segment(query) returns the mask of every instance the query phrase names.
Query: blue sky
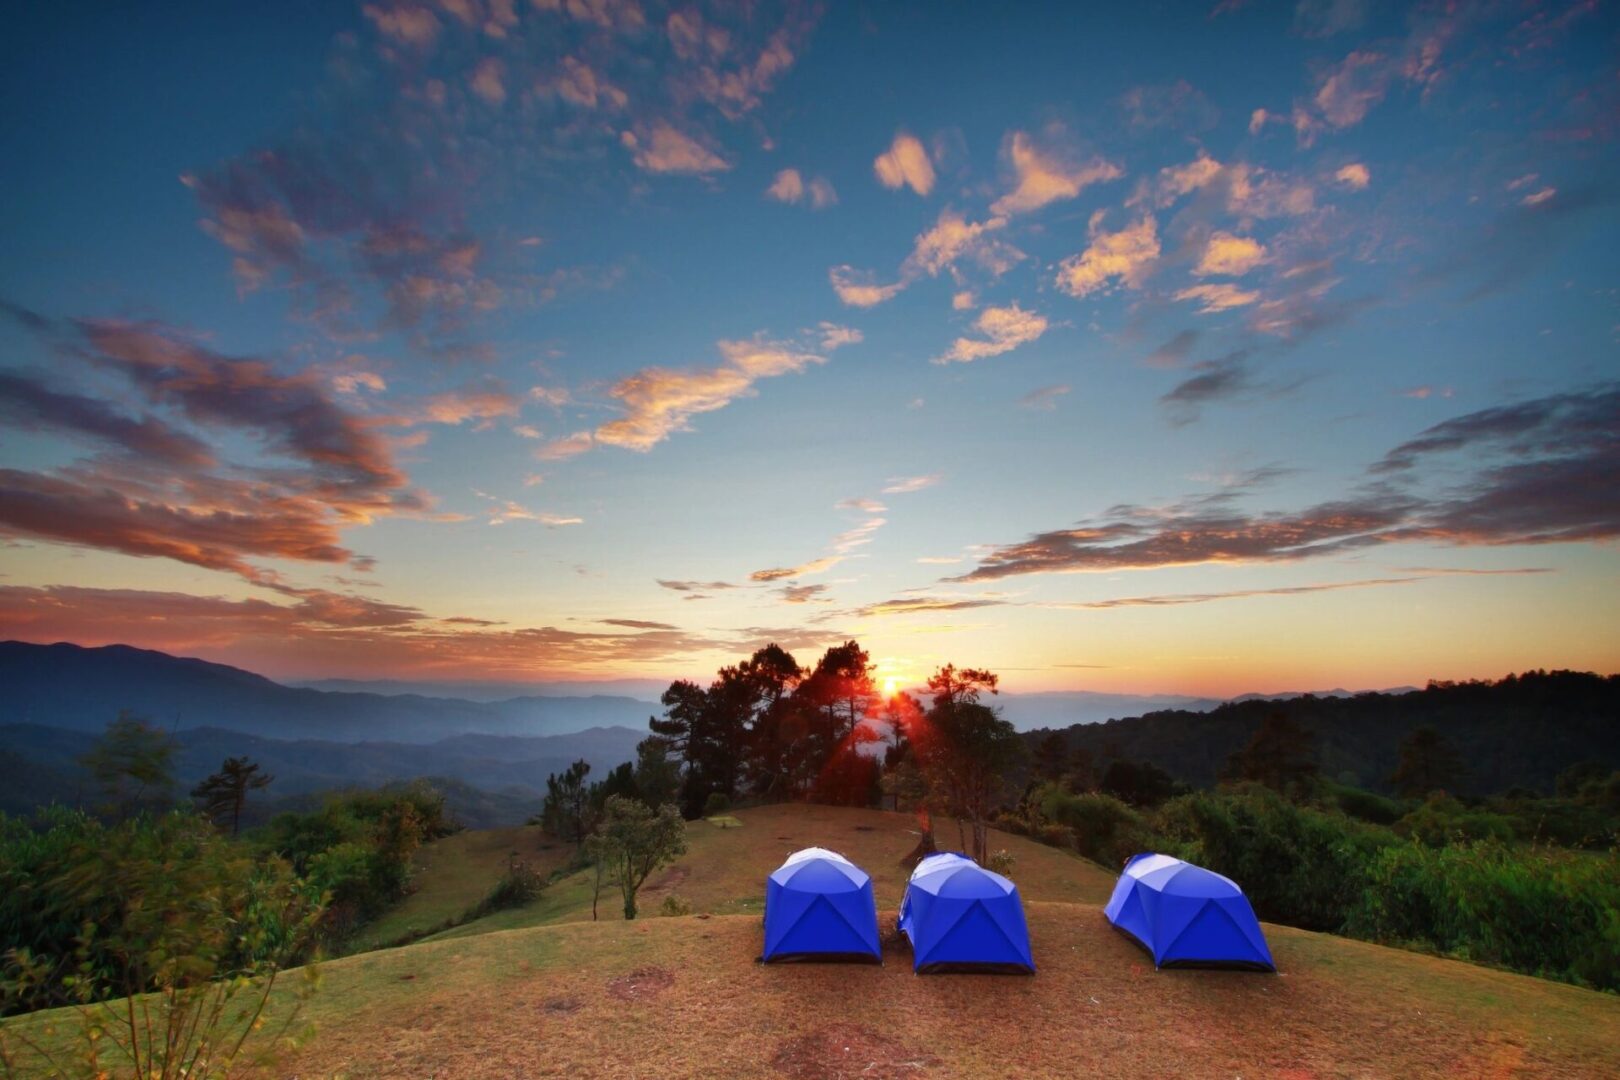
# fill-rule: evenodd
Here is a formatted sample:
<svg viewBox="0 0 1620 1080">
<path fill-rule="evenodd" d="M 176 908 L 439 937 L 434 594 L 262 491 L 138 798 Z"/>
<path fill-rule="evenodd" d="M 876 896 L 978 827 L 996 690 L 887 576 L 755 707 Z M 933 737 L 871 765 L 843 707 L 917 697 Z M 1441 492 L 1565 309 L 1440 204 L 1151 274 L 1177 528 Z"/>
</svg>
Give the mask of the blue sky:
<svg viewBox="0 0 1620 1080">
<path fill-rule="evenodd" d="M 1346 0 L 1135 6 L 1091 14 L 1032 6 L 664 6 L 616 0 L 456 1 L 238 9 L 179 4 L 134 14 L 39 8 L 4 46 L 0 365 L 0 632 L 29 640 L 129 641 L 289 676 L 590 677 L 699 674 L 775 639 L 804 654 L 854 635 L 901 681 L 948 661 L 997 667 L 1014 689 L 1241 691 L 1327 685 L 1382 686 L 1548 665 L 1614 670 L 1620 638 L 1615 595 L 1620 478 L 1620 235 L 1616 10 L 1607 4 L 1394 5 Z"/>
</svg>

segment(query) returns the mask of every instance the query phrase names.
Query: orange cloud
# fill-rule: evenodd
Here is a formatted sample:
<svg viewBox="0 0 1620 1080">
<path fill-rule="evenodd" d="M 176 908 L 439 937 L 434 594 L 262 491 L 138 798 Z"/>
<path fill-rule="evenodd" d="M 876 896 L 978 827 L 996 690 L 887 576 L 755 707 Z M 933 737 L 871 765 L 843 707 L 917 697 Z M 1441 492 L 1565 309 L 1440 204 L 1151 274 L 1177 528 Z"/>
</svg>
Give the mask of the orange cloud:
<svg viewBox="0 0 1620 1080">
<path fill-rule="evenodd" d="M 896 135 L 889 149 L 874 160 L 874 172 L 882 185 L 893 190 L 908 186 L 920 196 L 929 195 L 935 183 L 935 173 L 928 153 L 919 140 L 907 133 L 902 132 Z"/>
<path fill-rule="evenodd" d="M 1059 288 L 1077 298 L 1082 298 L 1105 287 L 1114 279 L 1131 288 L 1140 288 L 1161 253 L 1154 216 L 1145 215 L 1134 223 L 1114 233 L 1100 231 L 1100 213 L 1093 216 L 1090 230 L 1091 242 L 1082 254 L 1065 259 L 1061 264 L 1057 280 Z"/>
<path fill-rule="evenodd" d="M 1266 261 L 1267 255 L 1265 247 L 1251 238 L 1238 236 L 1222 231 L 1215 231 L 1209 238 L 1193 273 L 1200 276 L 1218 275 L 1242 276 Z"/>
<path fill-rule="evenodd" d="M 1025 213 L 1057 201 L 1072 199 L 1091 184 L 1118 178 L 1124 174 L 1117 165 L 1097 156 L 1082 164 L 1068 164 L 1036 148 L 1027 133 L 1015 132 L 1009 141 L 1006 152 L 1017 178 L 1016 188 L 993 203 L 990 211 L 998 215 Z"/>
<path fill-rule="evenodd" d="M 1257 291 L 1243 290 L 1229 283 L 1197 285 L 1180 290 L 1174 294 L 1176 300 L 1200 302 L 1199 314 L 1211 314 L 1256 303 L 1261 298 Z"/>
<path fill-rule="evenodd" d="M 977 318 L 974 325 L 987 339 L 958 338 L 947 352 L 934 360 L 935 363 L 968 362 L 1005 353 L 1021 345 L 1038 339 L 1047 329 L 1048 323 L 1045 317 L 1024 310 L 1015 303 L 1006 307 L 987 307 Z"/>
<path fill-rule="evenodd" d="M 698 175 L 728 170 L 732 164 L 694 138 L 678 130 L 665 121 L 659 121 L 643 132 L 626 131 L 621 134 L 621 143 L 631 152 L 634 163 L 644 171 L 660 174 L 679 174 Z"/>
</svg>

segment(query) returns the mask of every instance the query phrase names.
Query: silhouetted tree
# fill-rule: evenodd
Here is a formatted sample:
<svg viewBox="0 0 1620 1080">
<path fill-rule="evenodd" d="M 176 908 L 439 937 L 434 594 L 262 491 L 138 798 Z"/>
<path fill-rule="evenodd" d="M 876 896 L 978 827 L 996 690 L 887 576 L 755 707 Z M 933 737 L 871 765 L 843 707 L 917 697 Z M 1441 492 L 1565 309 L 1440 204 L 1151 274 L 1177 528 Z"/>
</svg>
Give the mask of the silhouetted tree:
<svg viewBox="0 0 1620 1080">
<path fill-rule="evenodd" d="M 1277 791 L 1287 793 L 1316 774 L 1317 767 L 1313 758 L 1314 738 L 1286 712 L 1274 711 L 1267 715 L 1245 748 L 1232 756 L 1228 763 L 1228 775 L 1232 778 L 1259 782 Z"/>
<path fill-rule="evenodd" d="M 636 917 L 636 894 L 653 871 L 673 861 L 686 851 L 685 824 L 675 807 L 667 805 L 655 812 L 639 801 L 615 796 L 607 800 L 601 818 L 586 844 L 589 854 L 619 882 L 624 903 L 625 918 L 630 921 Z"/>
<path fill-rule="evenodd" d="M 1149 762 L 1142 762 L 1120 759 L 1110 763 L 1098 785 L 1103 792 L 1134 806 L 1141 807 L 1157 806 L 1178 793 L 1178 785 L 1170 774 Z"/>
<path fill-rule="evenodd" d="M 562 840 L 582 844 L 589 831 L 590 792 L 585 781 L 591 770 L 589 763 L 582 759 L 576 761 L 560 774 L 551 774 L 546 781 L 547 790 L 539 822 L 548 832 Z"/>
<path fill-rule="evenodd" d="M 1463 762 L 1453 746 L 1433 727 L 1423 726 L 1411 731 L 1401 742 L 1399 763 L 1389 781 L 1397 792 L 1408 797 L 1422 797 L 1434 791 L 1454 790 L 1464 775 Z"/>
<path fill-rule="evenodd" d="M 740 674 L 751 682 L 753 691 L 752 716 L 749 726 L 746 770 L 750 786 L 755 793 L 768 799 L 782 798 L 790 792 L 790 774 L 788 749 L 792 732 L 790 695 L 806 674 L 790 653 L 773 643 L 757 651 L 740 666 Z"/>
<path fill-rule="evenodd" d="M 638 743 L 634 779 L 639 798 L 654 810 L 666 804 L 674 804 L 679 794 L 681 780 L 679 763 L 670 759 L 670 742 L 664 736 L 652 735 Z"/>
<path fill-rule="evenodd" d="M 927 680 L 934 700 L 914 738 L 920 764 L 933 790 L 941 795 L 950 811 L 972 827 L 972 857 L 982 862 L 987 856 L 987 821 L 1005 795 L 1011 775 L 1026 755 L 1025 745 L 1010 722 L 1003 720 L 994 710 L 978 702 L 983 691 L 996 692 L 997 676 L 981 669 L 959 669 L 947 664 Z"/>
<path fill-rule="evenodd" d="M 1070 757 L 1067 738 L 1060 732 L 1055 731 L 1046 735 L 1036 747 L 1034 756 L 1037 776 L 1049 781 L 1061 781 L 1069 771 Z"/>
<path fill-rule="evenodd" d="M 221 770 L 205 778 L 190 793 L 193 799 L 197 800 L 203 813 L 218 824 L 228 815 L 233 836 L 238 835 L 240 819 L 248 791 L 264 789 L 274 780 L 273 776 L 261 772 L 259 765 L 244 757 L 229 757 L 223 761 Z"/>
<path fill-rule="evenodd" d="M 178 745 L 172 737 L 128 710 L 123 710 L 92 748 L 78 760 L 89 772 L 104 796 L 106 812 L 115 815 L 126 815 L 150 804 L 167 804 L 174 782 L 172 761 Z"/>
</svg>

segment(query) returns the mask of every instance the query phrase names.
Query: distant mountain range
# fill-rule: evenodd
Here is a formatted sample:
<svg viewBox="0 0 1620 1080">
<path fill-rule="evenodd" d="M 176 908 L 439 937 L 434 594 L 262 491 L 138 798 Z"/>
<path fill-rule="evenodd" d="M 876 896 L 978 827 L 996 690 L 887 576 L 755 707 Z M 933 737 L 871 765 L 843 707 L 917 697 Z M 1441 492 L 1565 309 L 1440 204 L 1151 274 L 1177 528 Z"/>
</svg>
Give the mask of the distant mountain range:
<svg viewBox="0 0 1620 1080">
<path fill-rule="evenodd" d="M 657 703 L 621 696 L 529 696 L 489 702 L 412 694 L 326 691 L 286 686 L 231 666 L 120 645 L 89 648 L 64 643 L 42 645 L 11 641 L 0 645 L 0 723 L 29 723 L 98 733 L 125 708 L 171 731 L 214 726 L 270 738 L 426 743 L 461 734 L 540 736 L 566 734 L 597 727 L 624 726 L 643 730 Z"/>
<path fill-rule="evenodd" d="M 299 686 L 286 685 L 231 666 L 120 645 L 90 648 L 64 643 L 45 645 L 12 641 L 0 643 L 0 723 L 36 724 L 98 733 L 125 708 L 173 731 L 213 726 L 269 738 L 428 743 L 463 734 L 538 736 L 567 734 L 597 727 L 621 726 L 644 730 L 649 716 L 662 710 L 657 700 L 666 684 L 648 679 L 518 684 L 462 681 L 326 680 Z M 1221 699 L 1168 694 L 1140 695 L 1064 691 L 1036 693 L 1003 693 L 991 700 L 1018 729 L 1059 728 L 1167 710 L 1203 713 L 1225 704 Z M 1302 693 L 1246 694 L 1231 701 L 1295 698 Z M 1312 691 L 1316 697 L 1350 697 L 1351 690 Z M 1402 693 L 1413 688 L 1401 687 L 1381 692 Z"/>
<path fill-rule="evenodd" d="M 276 740 L 213 727 L 198 727 L 174 732 L 179 748 L 174 763 L 178 795 L 215 770 L 226 756 L 248 756 L 276 779 L 267 794 L 278 800 L 343 787 L 371 787 L 422 776 L 442 777 L 523 800 L 530 814 L 537 810 L 546 777 L 582 757 L 590 763 L 594 775 L 603 775 L 620 762 L 633 760 L 635 744 L 645 737 L 645 731 L 623 727 L 600 728 L 578 733 L 541 737 L 460 735 L 429 744 L 386 742 L 345 743 L 317 740 Z M 95 733 L 27 724 L 0 724 L 0 771 L 11 780 L 0 793 L 0 809 L 16 813 L 53 799 L 70 803 L 91 799 L 93 788 L 78 761 L 96 741 Z"/>
</svg>

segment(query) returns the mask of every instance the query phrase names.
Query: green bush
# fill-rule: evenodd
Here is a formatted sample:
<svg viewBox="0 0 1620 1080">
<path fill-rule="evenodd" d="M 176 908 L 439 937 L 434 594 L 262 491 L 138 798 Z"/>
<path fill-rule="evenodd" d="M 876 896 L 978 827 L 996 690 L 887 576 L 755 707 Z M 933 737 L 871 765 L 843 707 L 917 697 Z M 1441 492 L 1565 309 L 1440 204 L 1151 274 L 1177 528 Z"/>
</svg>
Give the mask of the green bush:
<svg viewBox="0 0 1620 1080">
<path fill-rule="evenodd" d="M 548 880 L 525 861 L 513 857 L 509 862 L 507 869 L 485 897 L 466 914 L 461 921 L 470 921 L 498 911 L 520 908 L 540 899 Z"/>
<path fill-rule="evenodd" d="M 731 808 L 731 801 L 724 792 L 716 791 L 709 794 L 704 805 L 703 816 L 707 817 L 727 813 Z"/>
<path fill-rule="evenodd" d="M 1609 990 L 1620 990 L 1620 860 L 1612 853 L 1603 855 L 1512 848 L 1495 841 L 1432 848 L 1416 842 L 1385 848 L 1372 859 L 1366 885 L 1345 924 L 1348 933 L 1373 940 L 1426 946 L 1457 957 L 1505 966 L 1519 971 Z"/>
<path fill-rule="evenodd" d="M 678 917 L 692 914 L 693 906 L 688 900 L 673 893 L 665 897 L 659 909 L 659 915 L 666 917 Z"/>
<path fill-rule="evenodd" d="M 1349 904 L 1359 894 L 1368 862 L 1381 848 L 1400 842 L 1389 830 L 1359 822 L 1340 814 L 1298 806 L 1259 784 L 1246 785 L 1176 798 L 1162 808 L 1155 819 L 1170 851 L 1239 882 L 1260 918 L 1321 931 L 1336 931 L 1343 925 Z"/>
<path fill-rule="evenodd" d="M 1353 818 L 1379 825 L 1391 826 L 1406 813 L 1406 808 L 1399 800 L 1380 795 L 1357 787 L 1339 784 L 1326 785 L 1328 795 L 1340 811 Z"/>
<path fill-rule="evenodd" d="M 1431 847 L 1440 847 L 1449 843 L 1488 840 L 1507 842 L 1515 838 L 1514 822 L 1509 818 L 1488 811 L 1471 809 L 1451 797 L 1437 793 L 1394 824 L 1395 832 L 1404 837 L 1418 840 Z"/>
<path fill-rule="evenodd" d="M 1056 784 L 1046 784 L 1035 793 L 1035 803 L 1045 823 L 1039 827 L 1038 835 L 1046 842 L 1048 835 L 1073 842 L 1067 845 L 1085 856 L 1112 867 L 1121 866 L 1130 855 L 1155 848 L 1154 838 L 1142 815 L 1121 800 L 1101 792 L 1073 793 Z M 1055 828 L 1064 832 L 1050 833 Z"/>
</svg>

